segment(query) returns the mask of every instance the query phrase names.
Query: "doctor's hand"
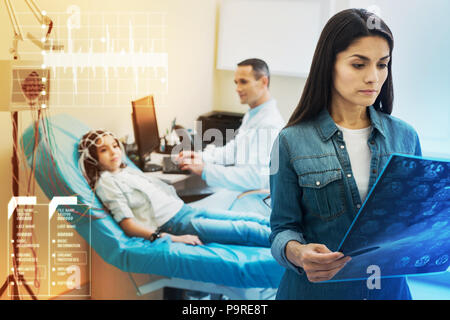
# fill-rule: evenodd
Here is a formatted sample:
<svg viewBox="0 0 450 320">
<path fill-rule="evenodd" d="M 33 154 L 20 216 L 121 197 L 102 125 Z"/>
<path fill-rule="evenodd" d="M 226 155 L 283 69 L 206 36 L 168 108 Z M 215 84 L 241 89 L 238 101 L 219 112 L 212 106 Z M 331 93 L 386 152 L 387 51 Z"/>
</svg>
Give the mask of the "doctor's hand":
<svg viewBox="0 0 450 320">
<path fill-rule="evenodd" d="M 204 163 L 200 154 L 196 152 L 190 151 L 181 151 L 176 159 L 176 161 L 181 170 L 188 170 L 193 173 L 197 175 L 201 176 L 204 168 Z"/>
<path fill-rule="evenodd" d="M 296 241 L 289 241 L 286 247 L 286 256 L 289 261 L 295 265 L 301 267 L 305 272 L 309 281 L 312 282 L 318 282 L 330 280 L 351 260 L 351 257 L 347 256 L 340 252 L 331 252 L 325 245 L 312 243 L 310 244 L 304 245 Z"/>
</svg>

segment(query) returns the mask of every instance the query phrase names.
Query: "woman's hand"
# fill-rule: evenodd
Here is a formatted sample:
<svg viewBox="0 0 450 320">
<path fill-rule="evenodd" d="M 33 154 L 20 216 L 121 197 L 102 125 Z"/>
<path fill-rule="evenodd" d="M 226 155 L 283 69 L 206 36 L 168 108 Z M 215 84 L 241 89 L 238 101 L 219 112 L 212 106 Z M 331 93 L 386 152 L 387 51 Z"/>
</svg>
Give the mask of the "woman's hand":
<svg viewBox="0 0 450 320">
<path fill-rule="evenodd" d="M 195 235 L 181 235 L 179 236 L 166 233 L 162 233 L 161 236 L 162 237 L 166 236 L 164 235 L 169 235 L 171 238 L 172 242 L 179 242 L 192 245 L 203 245 L 203 244 L 199 238 Z"/>
<path fill-rule="evenodd" d="M 309 281 L 312 282 L 319 282 L 332 279 L 351 259 L 349 256 L 345 257 L 343 253 L 337 252 L 331 252 L 325 245 L 312 243 L 310 244 L 304 245 L 296 241 L 289 241 L 286 247 L 286 256 L 289 261 L 295 265 L 301 267 L 305 272 Z"/>
</svg>

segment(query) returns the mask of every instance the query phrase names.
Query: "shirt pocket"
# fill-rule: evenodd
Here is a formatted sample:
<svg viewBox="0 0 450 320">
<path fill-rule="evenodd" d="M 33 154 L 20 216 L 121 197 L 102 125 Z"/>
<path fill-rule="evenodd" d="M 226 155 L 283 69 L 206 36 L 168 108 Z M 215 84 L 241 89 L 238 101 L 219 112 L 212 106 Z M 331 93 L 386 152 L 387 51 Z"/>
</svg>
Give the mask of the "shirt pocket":
<svg viewBox="0 0 450 320">
<path fill-rule="evenodd" d="M 305 213 L 318 217 L 324 221 L 330 221 L 345 213 L 345 199 L 343 178 L 341 169 L 335 169 L 318 172 L 308 172 L 298 175 L 298 181 L 299 185 L 302 189 L 302 205 L 307 212 Z"/>
</svg>

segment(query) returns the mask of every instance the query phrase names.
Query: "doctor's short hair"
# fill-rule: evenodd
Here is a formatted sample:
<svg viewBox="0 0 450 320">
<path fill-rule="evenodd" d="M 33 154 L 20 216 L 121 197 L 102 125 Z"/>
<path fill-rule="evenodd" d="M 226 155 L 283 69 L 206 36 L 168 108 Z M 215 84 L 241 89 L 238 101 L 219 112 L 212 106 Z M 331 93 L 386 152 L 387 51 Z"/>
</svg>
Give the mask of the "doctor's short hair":
<svg viewBox="0 0 450 320">
<path fill-rule="evenodd" d="M 244 60 L 237 64 L 237 66 L 252 66 L 253 73 L 256 80 L 258 80 L 263 76 L 267 76 L 268 78 L 268 83 L 267 87 L 269 87 L 270 83 L 270 73 L 269 68 L 266 62 L 260 59 L 256 58 L 250 58 L 252 59 L 248 59 Z"/>
</svg>

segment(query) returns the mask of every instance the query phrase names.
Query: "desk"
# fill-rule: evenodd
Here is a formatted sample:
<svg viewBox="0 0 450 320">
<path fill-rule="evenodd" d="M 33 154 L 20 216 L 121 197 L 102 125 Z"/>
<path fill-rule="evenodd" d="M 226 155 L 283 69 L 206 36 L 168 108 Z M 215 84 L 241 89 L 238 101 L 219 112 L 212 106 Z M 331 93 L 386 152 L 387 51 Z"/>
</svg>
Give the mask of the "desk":
<svg viewBox="0 0 450 320">
<path fill-rule="evenodd" d="M 187 203 L 199 200 L 218 191 L 218 188 L 209 187 L 201 178 L 201 177 L 194 174 L 166 174 L 161 171 L 155 172 L 145 172 L 146 175 L 150 175 L 159 179 L 162 181 L 174 186 L 174 187 L 181 199 Z M 167 154 L 153 153 L 151 155 L 151 162 L 157 164 L 162 165 L 162 161 L 163 157 L 168 156 Z"/>
</svg>

